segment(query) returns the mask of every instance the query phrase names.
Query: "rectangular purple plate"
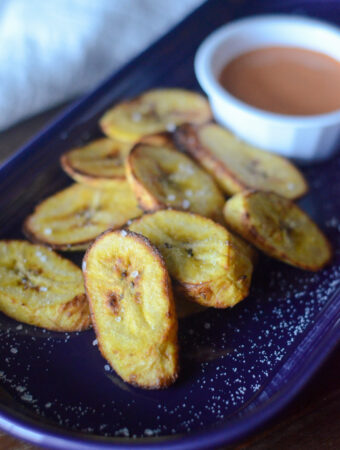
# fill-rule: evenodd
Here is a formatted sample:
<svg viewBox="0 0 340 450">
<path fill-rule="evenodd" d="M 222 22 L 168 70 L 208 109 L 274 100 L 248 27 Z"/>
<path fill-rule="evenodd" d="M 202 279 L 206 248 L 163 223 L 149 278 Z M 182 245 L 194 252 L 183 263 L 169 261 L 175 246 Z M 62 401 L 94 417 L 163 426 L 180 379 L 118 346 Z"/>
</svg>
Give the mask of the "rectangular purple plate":
<svg viewBox="0 0 340 450">
<path fill-rule="evenodd" d="M 0 426 L 3 430 L 39 445 L 70 450 L 125 448 L 199 449 L 210 448 L 240 439 L 270 418 L 292 399 L 334 348 L 340 337 L 340 176 L 340 155 L 330 161 L 303 170 L 311 186 L 310 193 L 300 204 L 326 232 L 335 250 L 333 263 L 319 274 L 305 272 L 263 257 L 257 267 L 250 297 L 232 309 L 206 312 L 181 320 L 179 334 L 181 353 L 181 375 L 175 385 L 164 391 L 144 391 L 123 383 L 107 365 L 95 344 L 93 331 L 70 334 L 55 333 L 18 323 L 0 314 Z M 193 72 L 193 58 L 198 45 L 211 31 L 232 19 L 256 13 L 285 13 L 306 14 L 326 20 L 340 17 L 339 1 L 272 1 L 253 2 L 210 0 L 167 35 L 77 104 L 51 126 L 34 139 L 0 170 L 0 222 L 1 238 L 22 238 L 21 223 L 36 203 L 70 183 L 59 167 L 59 155 L 67 149 L 85 142 L 99 134 L 97 123 L 99 117 L 111 104 L 155 86 L 177 86 L 198 89 Z M 80 254 L 71 257 L 80 263 Z"/>
</svg>

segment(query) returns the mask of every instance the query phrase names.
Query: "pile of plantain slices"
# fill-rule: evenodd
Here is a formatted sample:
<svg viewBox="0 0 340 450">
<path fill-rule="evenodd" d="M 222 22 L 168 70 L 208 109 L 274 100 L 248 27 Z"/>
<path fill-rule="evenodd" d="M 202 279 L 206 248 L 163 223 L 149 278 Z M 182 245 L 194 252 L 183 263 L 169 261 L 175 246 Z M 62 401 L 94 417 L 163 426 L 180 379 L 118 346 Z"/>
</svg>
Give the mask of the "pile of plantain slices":
<svg viewBox="0 0 340 450">
<path fill-rule="evenodd" d="M 93 325 L 101 353 L 121 378 L 130 384 L 149 389 L 165 388 L 178 378 L 178 318 L 210 308 L 225 308 L 234 306 L 248 296 L 258 250 L 298 268 L 315 271 L 323 268 L 331 260 L 331 247 L 319 228 L 293 201 L 306 193 L 309 187 L 300 171 L 288 160 L 243 143 L 225 129 L 214 123 L 209 103 L 201 94 L 181 89 L 156 89 L 114 106 L 104 114 L 99 123 L 105 136 L 68 151 L 61 158 L 61 167 L 74 180 L 73 184 L 41 202 L 24 222 L 23 230 L 29 241 L 0 241 L 0 310 L 16 320 L 58 331 L 79 331 Z M 67 259 L 57 254 L 55 251 L 86 251 L 81 270 Z"/>
</svg>

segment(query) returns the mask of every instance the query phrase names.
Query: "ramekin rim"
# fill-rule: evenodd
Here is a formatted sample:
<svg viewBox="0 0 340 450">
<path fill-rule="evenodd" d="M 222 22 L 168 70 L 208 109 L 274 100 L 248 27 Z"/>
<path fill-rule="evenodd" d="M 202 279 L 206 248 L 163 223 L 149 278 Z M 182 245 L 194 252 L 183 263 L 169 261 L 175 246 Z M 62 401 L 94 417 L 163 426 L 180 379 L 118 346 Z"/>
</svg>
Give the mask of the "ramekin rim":
<svg viewBox="0 0 340 450">
<path fill-rule="evenodd" d="M 340 122 L 340 109 L 326 113 L 314 115 L 286 115 L 263 110 L 250 105 L 240 100 L 235 97 L 222 87 L 213 74 L 210 66 L 212 54 L 221 43 L 225 40 L 241 26 L 252 23 L 250 24 L 265 22 L 284 22 L 295 23 L 298 21 L 308 26 L 320 26 L 327 31 L 337 34 L 340 42 L 340 30 L 336 26 L 320 20 L 312 18 L 293 15 L 284 15 L 268 14 L 248 17 L 240 19 L 222 26 L 206 37 L 200 45 L 196 53 L 194 61 L 194 67 L 196 76 L 200 84 L 209 97 L 211 97 L 212 102 L 217 99 L 221 102 L 227 103 L 244 112 L 263 120 L 283 125 L 297 125 L 301 127 L 324 126 L 329 126 Z"/>
</svg>

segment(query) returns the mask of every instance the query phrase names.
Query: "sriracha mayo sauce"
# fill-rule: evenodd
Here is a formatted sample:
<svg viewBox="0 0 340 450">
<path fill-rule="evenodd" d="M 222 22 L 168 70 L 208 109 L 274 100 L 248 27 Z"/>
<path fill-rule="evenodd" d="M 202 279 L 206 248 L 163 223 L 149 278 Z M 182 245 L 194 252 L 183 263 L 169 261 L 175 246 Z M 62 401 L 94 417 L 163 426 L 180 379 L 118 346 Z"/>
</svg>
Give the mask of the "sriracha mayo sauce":
<svg viewBox="0 0 340 450">
<path fill-rule="evenodd" d="M 219 78 L 220 84 L 232 95 L 242 101 L 257 108 L 271 112 L 288 115 L 313 115 L 327 113 L 340 109 L 340 62 L 322 53 L 305 49 L 292 47 L 264 47 L 247 52 L 228 62 L 221 72 Z"/>
</svg>

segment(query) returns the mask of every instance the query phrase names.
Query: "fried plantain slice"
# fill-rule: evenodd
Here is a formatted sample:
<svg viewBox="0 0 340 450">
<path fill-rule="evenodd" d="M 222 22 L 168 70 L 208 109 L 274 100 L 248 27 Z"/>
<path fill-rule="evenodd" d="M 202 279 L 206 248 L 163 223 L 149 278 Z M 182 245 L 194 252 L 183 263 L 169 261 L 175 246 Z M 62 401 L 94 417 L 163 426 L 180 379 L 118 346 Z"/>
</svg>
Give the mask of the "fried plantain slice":
<svg viewBox="0 0 340 450">
<path fill-rule="evenodd" d="M 170 280 L 163 259 L 155 247 L 143 236 L 127 231 L 113 231 L 109 230 L 98 237 L 88 250 L 84 258 L 83 270 L 86 290 L 90 304 L 91 313 L 100 351 L 121 378 L 134 385 L 150 389 L 164 388 L 174 382 L 178 373 L 177 321 Z"/>
<path fill-rule="evenodd" d="M 217 221 L 224 222 L 221 218 L 224 201 L 224 197 L 212 178 L 193 161 L 187 156 L 168 146 L 159 146 L 140 143 L 132 149 L 126 161 L 127 177 L 141 207 L 147 211 L 151 211 L 168 207 L 192 211 L 211 218 Z"/>
<path fill-rule="evenodd" d="M 55 249 L 64 250 L 83 250 L 102 232 L 109 228 L 119 228 L 128 220 L 140 215 L 141 211 L 138 207 L 135 197 L 127 182 L 123 181 L 113 189 L 97 189 L 84 185 L 76 183 L 48 198 L 38 205 L 33 213 L 25 221 L 23 231 L 30 240 L 50 246 Z"/>
<path fill-rule="evenodd" d="M 146 236 L 160 251 L 165 261 L 170 275 L 174 281 L 174 288 L 178 293 L 183 294 L 186 298 L 208 307 L 225 308 L 236 304 L 248 295 L 252 275 L 254 250 L 247 244 L 220 225 L 207 218 L 195 214 L 168 209 L 146 214 L 132 221 L 128 229 Z"/>
<path fill-rule="evenodd" d="M 227 201 L 224 210 L 225 219 L 229 227 L 267 254 L 289 264 L 307 270 L 316 271 L 321 269 L 331 260 L 331 246 L 326 238 L 314 222 L 297 206 L 291 201 L 274 193 L 255 191 L 245 191 L 236 195 Z"/>
<path fill-rule="evenodd" d="M 174 142 L 173 138 L 173 134 L 169 132 L 159 132 L 161 133 L 157 133 L 143 136 L 139 141 L 139 143 L 141 143 L 155 146 L 159 146 L 163 147 L 163 146 L 177 150 L 177 148 Z"/>
<path fill-rule="evenodd" d="M 172 131 L 179 125 L 187 122 L 200 124 L 208 121 L 212 119 L 212 113 L 207 99 L 198 93 L 182 89 L 172 89 L 156 89 L 148 91 L 141 95 L 129 101 L 123 102 L 118 104 L 106 112 L 99 122 L 102 130 L 108 137 L 112 137 L 125 142 L 134 143 L 138 141 L 142 136 L 167 130 Z"/>
<path fill-rule="evenodd" d="M 47 248 L 39 245 L 34 245 L 25 241 L 0 241 L 0 310 L 12 318 L 22 322 L 56 331 L 79 331 L 88 328 L 91 323 L 88 303 L 84 292 L 82 272 L 76 265 Z"/>
<path fill-rule="evenodd" d="M 126 180 L 124 162 L 126 157 L 131 149 L 131 145 L 107 138 L 102 138 L 91 142 L 82 147 L 73 149 L 62 155 L 61 160 L 61 165 L 64 171 L 73 179 L 78 182 L 93 186 L 99 188 L 115 188 L 117 183 Z"/>
<path fill-rule="evenodd" d="M 227 130 L 216 124 L 210 124 L 194 127 L 188 124 L 183 126 L 176 131 L 176 141 L 179 146 L 184 149 L 193 157 L 213 176 L 220 186 L 229 196 L 248 189 L 255 189 L 267 191 L 271 191 L 290 199 L 297 199 L 306 193 L 308 189 L 307 183 L 301 172 L 288 160 L 280 156 L 261 150 L 241 141 Z"/>
</svg>

